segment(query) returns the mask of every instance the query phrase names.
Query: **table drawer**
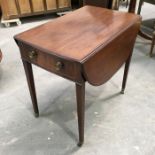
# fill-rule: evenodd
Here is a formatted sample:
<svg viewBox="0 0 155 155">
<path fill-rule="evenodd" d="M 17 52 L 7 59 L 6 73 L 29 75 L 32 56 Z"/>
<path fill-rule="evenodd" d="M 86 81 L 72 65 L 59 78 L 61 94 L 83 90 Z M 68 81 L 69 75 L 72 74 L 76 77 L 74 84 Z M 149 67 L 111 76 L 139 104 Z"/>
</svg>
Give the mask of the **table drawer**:
<svg viewBox="0 0 155 155">
<path fill-rule="evenodd" d="M 25 60 L 31 63 L 41 67 L 51 72 L 59 75 L 63 77 L 76 82 L 80 82 L 82 80 L 81 75 L 81 65 L 76 62 L 71 61 L 67 60 L 64 59 L 50 54 L 45 52 L 40 52 L 42 51 L 37 49 L 30 47 L 32 46 L 22 45 L 24 44 L 20 45 L 21 56 L 23 60 Z"/>
</svg>

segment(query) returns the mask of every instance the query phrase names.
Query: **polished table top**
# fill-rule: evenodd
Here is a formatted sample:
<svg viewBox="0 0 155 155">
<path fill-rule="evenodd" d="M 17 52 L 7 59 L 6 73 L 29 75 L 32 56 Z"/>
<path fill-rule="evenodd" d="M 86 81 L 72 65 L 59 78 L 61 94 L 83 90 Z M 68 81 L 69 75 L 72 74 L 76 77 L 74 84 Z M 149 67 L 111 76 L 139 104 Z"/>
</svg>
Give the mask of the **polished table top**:
<svg viewBox="0 0 155 155">
<path fill-rule="evenodd" d="M 124 13 L 119 12 L 92 6 L 86 6 L 82 8 L 71 13 L 56 19 L 55 20 L 42 25 L 27 31 L 16 36 L 15 38 L 20 41 L 37 48 L 43 50 L 48 53 L 69 59 L 79 62 L 83 62 L 87 59 L 92 55 L 97 52 L 102 48 L 103 48 L 117 36 L 125 31 L 134 23 L 139 20 L 139 16 L 135 16 L 134 14 Z"/>
</svg>

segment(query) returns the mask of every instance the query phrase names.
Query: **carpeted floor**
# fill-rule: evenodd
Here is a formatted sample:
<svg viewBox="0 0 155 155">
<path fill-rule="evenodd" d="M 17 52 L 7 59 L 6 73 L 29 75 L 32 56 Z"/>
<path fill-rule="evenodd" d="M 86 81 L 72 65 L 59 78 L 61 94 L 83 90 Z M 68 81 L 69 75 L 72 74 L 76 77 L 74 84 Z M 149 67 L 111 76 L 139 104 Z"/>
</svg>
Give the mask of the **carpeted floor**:
<svg viewBox="0 0 155 155">
<path fill-rule="evenodd" d="M 3 52 L 3 59 L 0 65 L 0 155 L 67 155 L 71 154 L 78 155 L 155 155 L 155 53 L 153 58 L 149 58 L 148 54 L 150 46 L 149 42 L 138 38 L 136 42 L 129 75 L 126 92 L 124 95 L 119 94 L 121 86 L 123 68 L 120 69 L 111 80 L 104 85 L 99 87 L 94 87 L 88 84 L 86 86 L 86 110 L 85 143 L 82 148 L 76 146 L 78 134 L 77 129 L 76 104 L 75 99 L 75 89 L 73 83 L 34 66 L 34 73 L 35 77 L 38 101 L 40 112 L 40 117 L 36 119 L 33 115 L 32 107 L 25 76 L 18 49 L 13 39 L 13 36 L 18 33 L 33 27 L 54 19 L 53 17 L 48 16 L 46 17 L 35 17 L 23 20 L 22 19 L 23 24 L 19 27 L 14 25 L 10 28 L 4 28 L 1 24 L 0 33 L 0 47 Z M 155 14 L 155 7 L 145 3 L 142 14 L 145 19 L 151 16 L 152 18 Z"/>
</svg>

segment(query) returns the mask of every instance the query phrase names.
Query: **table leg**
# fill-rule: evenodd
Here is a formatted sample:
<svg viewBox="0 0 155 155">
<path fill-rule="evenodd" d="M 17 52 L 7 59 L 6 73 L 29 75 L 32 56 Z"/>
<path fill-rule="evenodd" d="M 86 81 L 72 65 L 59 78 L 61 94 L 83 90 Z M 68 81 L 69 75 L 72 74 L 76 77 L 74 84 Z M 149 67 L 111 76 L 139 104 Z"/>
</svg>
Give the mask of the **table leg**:
<svg viewBox="0 0 155 155">
<path fill-rule="evenodd" d="M 132 54 L 131 54 L 127 60 L 125 64 L 124 74 L 123 77 L 122 88 L 121 93 L 124 94 L 125 89 L 128 75 L 128 73 L 130 65 L 131 58 Z"/>
<path fill-rule="evenodd" d="M 31 63 L 28 62 L 23 60 L 23 63 L 27 79 L 27 81 L 31 97 L 34 111 L 35 117 L 38 117 L 39 115 L 39 113 L 37 101 L 35 87 L 34 80 L 32 67 Z"/>
<path fill-rule="evenodd" d="M 153 54 L 153 50 L 155 45 L 155 33 L 152 40 L 150 55 L 151 58 Z"/>
<path fill-rule="evenodd" d="M 136 6 L 137 0 L 130 0 L 128 12 L 133 13 L 135 13 Z"/>
<path fill-rule="evenodd" d="M 140 0 L 137 13 L 138 14 L 140 15 L 142 6 L 143 4 L 143 0 Z"/>
<path fill-rule="evenodd" d="M 77 109 L 78 121 L 79 137 L 79 141 L 78 146 L 82 146 L 82 145 L 84 141 L 84 121 L 85 115 L 84 117 L 85 113 L 85 83 L 79 84 L 76 83 L 76 91 L 77 105 Z"/>
</svg>

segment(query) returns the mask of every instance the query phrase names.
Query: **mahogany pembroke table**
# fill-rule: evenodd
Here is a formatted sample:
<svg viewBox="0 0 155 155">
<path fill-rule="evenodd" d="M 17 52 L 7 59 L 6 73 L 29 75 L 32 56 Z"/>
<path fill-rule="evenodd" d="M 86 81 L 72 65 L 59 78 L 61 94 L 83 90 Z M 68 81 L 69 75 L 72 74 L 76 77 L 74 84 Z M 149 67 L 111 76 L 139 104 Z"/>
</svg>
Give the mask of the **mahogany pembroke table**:
<svg viewBox="0 0 155 155">
<path fill-rule="evenodd" d="M 86 6 L 61 17 L 15 36 L 15 40 L 19 47 L 26 75 L 34 110 L 35 116 L 39 116 L 39 112 L 37 102 L 34 82 L 33 73 L 31 64 L 34 64 L 48 71 L 75 82 L 76 86 L 77 108 L 79 135 L 79 147 L 84 143 L 84 123 L 85 101 L 85 81 L 95 86 L 98 86 L 103 84 L 109 80 L 125 62 L 125 67 L 122 88 L 122 93 L 124 92 L 133 48 L 137 34 L 139 30 L 141 20 L 140 16 L 133 14 L 120 12 L 92 6 Z"/>
</svg>

